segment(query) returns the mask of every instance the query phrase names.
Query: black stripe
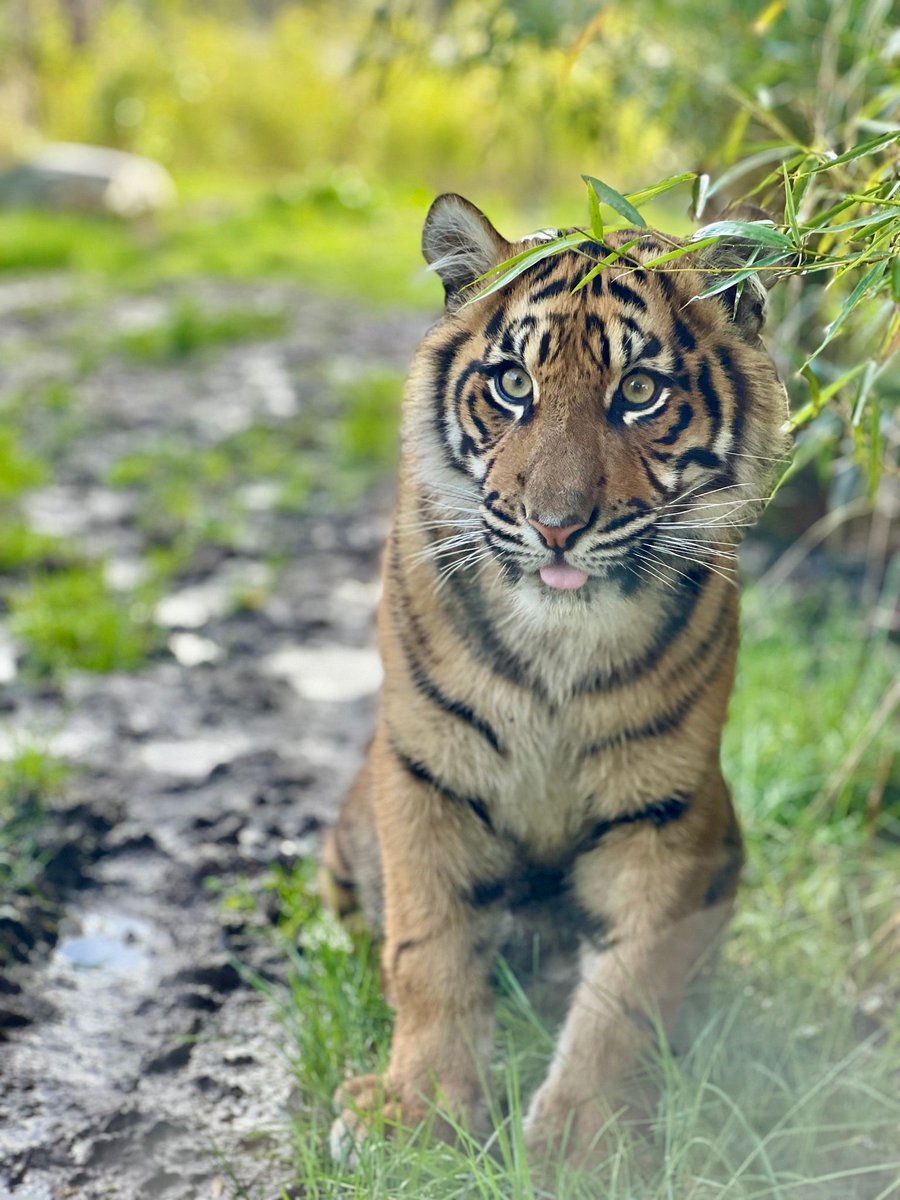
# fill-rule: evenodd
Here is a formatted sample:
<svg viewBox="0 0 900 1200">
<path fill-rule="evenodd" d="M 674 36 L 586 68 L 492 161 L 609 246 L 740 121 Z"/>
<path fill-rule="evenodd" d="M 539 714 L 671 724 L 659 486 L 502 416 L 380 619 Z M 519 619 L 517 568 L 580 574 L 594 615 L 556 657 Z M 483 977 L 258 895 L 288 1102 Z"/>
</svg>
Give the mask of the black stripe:
<svg viewBox="0 0 900 1200">
<path fill-rule="evenodd" d="M 672 280 L 663 267 L 649 269 L 656 280 L 666 299 L 670 301 L 673 297 L 674 293 L 674 285 Z"/>
<path fill-rule="evenodd" d="M 680 471 L 684 471 L 688 465 L 697 465 L 706 469 L 715 470 L 724 466 L 722 459 L 712 451 L 706 448 L 693 448 L 680 455 L 676 462 L 676 468 Z"/>
<path fill-rule="evenodd" d="M 417 658 L 413 648 L 396 618 L 395 624 L 403 653 L 414 684 L 419 691 L 449 715 L 459 718 L 481 735 L 498 754 L 505 755 L 507 751 L 500 738 L 488 722 L 480 717 L 466 705 L 445 695 L 432 680 Z M 390 549 L 390 564 L 398 592 L 398 618 L 401 614 L 409 620 L 416 643 L 427 652 L 429 640 L 414 611 L 400 572 L 396 540 L 392 539 Z"/>
<path fill-rule="evenodd" d="M 519 535 L 510 533 L 503 529 L 496 529 L 488 526 L 489 534 L 503 541 L 509 542 L 518 547 L 522 547 L 524 544 L 523 538 Z"/>
<path fill-rule="evenodd" d="M 703 565 L 694 565 L 686 573 L 688 578 L 679 588 L 676 604 L 663 622 L 656 638 L 649 648 L 642 654 L 615 668 L 595 673 L 575 684 L 574 695 L 589 695 L 599 691 L 607 691 L 627 686 L 656 667 L 675 640 L 689 624 L 705 585 L 712 573 Z"/>
<path fill-rule="evenodd" d="M 614 736 L 603 739 L 584 748 L 579 757 L 585 759 L 632 741 L 644 740 L 669 734 L 678 728 L 701 698 L 716 675 L 724 659 L 730 643 L 726 640 L 722 642 L 719 653 L 714 656 L 713 663 L 696 685 L 683 695 L 676 705 L 642 726 L 624 729 Z"/>
<path fill-rule="evenodd" d="M 483 503 L 492 516 L 504 523 L 511 525 L 517 528 L 519 527 L 519 521 L 501 510 L 495 507 L 495 502 L 499 497 L 499 492 L 493 491 L 485 498 Z"/>
<path fill-rule="evenodd" d="M 568 289 L 569 285 L 567 280 L 563 278 L 552 282 L 530 296 L 530 302 L 535 303 L 557 296 Z"/>
<path fill-rule="evenodd" d="M 694 350 L 696 346 L 696 339 L 687 324 L 683 321 L 676 317 L 673 324 L 673 331 L 676 343 L 683 351 L 689 352 Z"/>
<path fill-rule="evenodd" d="M 663 437 L 654 439 L 654 443 L 658 445 L 673 445 L 689 425 L 693 417 L 693 407 L 685 401 L 680 406 L 678 412 L 678 418 Z"/>
<path fill-rule="evenodd" d="M 743 441 L 746 413 L 750 397 L 750 391 L 746 377 L 735 364 L 728 349 L 724 346 L 717 346 L 715 351 L 719 364 L 729 383 L 733 393 L 733 407 L 734 413 L 732 430 L 733 442 L 731 452 L 740 451 Z"/>
<path fill-rule="evenodd" d="M 463 721 L 483 737 L 499 755 L 504 755 L 508 752 L 500 739 L 489 723 L 478 716 L 470 707 L 444 694 L 413 656 L 408 645 L 401 641 L 413 683 L 418 691 L 446 713 Z"/>
<path fill-rule="evenodd" d="M 659 355 L 662 349 L 662 345 L 658 338 L 652 335 L 645 335 L 645 342 L 641 352 L 641 357 L 651 358 Z"/>
<path fill-rule="evenodd" d="M 610 279 L 608 285 L 609 291 L 614 297 L 620 301 L 634 305 L 639 311 L 645 311 L 647 307 L 645 300 L 638 292 L 624 283 L 618 280 Z"/>
<path fill-rule="evenodd" d="M 446 394 L 450 373 L 459 350 L 468 341 L 469 333 L 461 333 L 452 338 L 448 343 L 435 352 L 433 360 L 437 370 L 435 381 L 435 426 L 438 437 L 446 453 L 450 466 L 466 475 L 465 465 L 456 457 L 450 442 L 449 417 Z"/>
<path fill-rule="evenodd" d="M 490 341 L 494 340 L 499 332 L 504 318 L 506 314 L 505 307 L 501 304 L 491 317 L 485 328 L 484 333 L 485 338 Z"/>
<path fill-rule="evenodd" d="M 435 790 L 443 798 L 453 803 L 465 806 L 492 832 L 494 828 L 487 806 L 484 801 L 477 797 L 464 796 L 438 781 L 424 764 L 407 756 L 391 741 L 391 748 L 398 761 L 411 777 Z"/>
<path fill-rule="evenodd" d="M 667 489 L 665 487 L 655 474 L 648 463 L 643 454 L 639 453 L 639 457 L 642 468 L 651 486 L 658 492 L 663 495 L 665 494 Z"/>
<path fill-rule="evenodd" d="M 697 383 L 705 401 L 712 429 L 709 441 L 713 442 L 721 428 L 722 423 L 721 404 L 712 382 L 708 361 L 703 360 L 699 368 Z"/>
<path fill-rule="evenodd" d="M 492 623 L 479 590 L 472 587 L 470 582 L 459 577 L 464 573 L 458 570 L 447 577 L 449 586 L 459 607 L 459 613 L 451 613 L 455 620 L 461 636 L 467 641 L 476 640 L 475 650 L 480 660 L 495 673 L 514 685 L 526 689 L 546 704 L 550 704 L 549 697 L 540 680 L 533 677 L 515 653 L 501 640 Z M 460 628 L 459 621 L 460 615 L 465 621 Z"/>
<path fill-rule="evenodd" d="M 549 352 L 551 336 L 550 331 L 548 330 L 543 333 L 540 341 L 538 353 L 538 365 L 545 365 Z"/>
<path fill-rule="evenodd" d="M 684 815 L 690 806 L 690 799 L 682 794 L 676 793 L 671 796 L 655 801 L 636 811 L 626 813 L 598 822 L 582 840 L 576 852 L 579 856 L 592 851 L 609 833 L 618 828 L 646 822 L 656 828 L 661 828 Z"/>
<path fill-rule="evenodd" d="M 480 442 L 482 446 L 489 444 L 490 440 L 490 435 L 488 429 L 478 416 L 474 409 L 474 402 L 476 398 L 473 394 L 466 402 L 466 408 L 469 416 L 478 431 Z M 485 391 L 490 391 L 486 387 Z"/>
</svg>

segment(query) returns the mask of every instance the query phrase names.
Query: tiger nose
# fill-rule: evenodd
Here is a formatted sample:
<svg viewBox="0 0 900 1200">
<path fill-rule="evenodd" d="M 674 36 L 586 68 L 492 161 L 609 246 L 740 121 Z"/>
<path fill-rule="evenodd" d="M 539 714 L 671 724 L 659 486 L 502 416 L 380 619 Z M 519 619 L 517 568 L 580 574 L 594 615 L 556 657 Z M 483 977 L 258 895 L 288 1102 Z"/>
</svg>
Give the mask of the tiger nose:
<svg viewBox="0 0 900 1200">
<path fill-rule="evenodd" d="M 559 549 L 564 549 L 570 538 L 579 531 L 585 528 L 587 523 L 583 521 L 567 524 L 553 525 L 545 524 L 528 516 L 527 521 L 537 532 L 545 544 L 549 547 Z"/>
</svg>

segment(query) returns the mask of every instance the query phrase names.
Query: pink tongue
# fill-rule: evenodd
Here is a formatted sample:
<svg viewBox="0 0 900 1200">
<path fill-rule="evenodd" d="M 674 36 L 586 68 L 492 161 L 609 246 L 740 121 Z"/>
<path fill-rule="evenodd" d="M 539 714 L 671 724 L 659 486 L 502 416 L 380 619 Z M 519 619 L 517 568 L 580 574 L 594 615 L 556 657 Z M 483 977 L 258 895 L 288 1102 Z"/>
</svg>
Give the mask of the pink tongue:
<svg viewBox="0 0 900 1200">
<path fill-rule="evenodd" d="M 548 586 L 555 589 L 572 590 L 579 588 L 588 580 L 587 574 L 569 565 L 564 564 L 541 567 L 539 573 L 543 582 Z"/>
</svg>

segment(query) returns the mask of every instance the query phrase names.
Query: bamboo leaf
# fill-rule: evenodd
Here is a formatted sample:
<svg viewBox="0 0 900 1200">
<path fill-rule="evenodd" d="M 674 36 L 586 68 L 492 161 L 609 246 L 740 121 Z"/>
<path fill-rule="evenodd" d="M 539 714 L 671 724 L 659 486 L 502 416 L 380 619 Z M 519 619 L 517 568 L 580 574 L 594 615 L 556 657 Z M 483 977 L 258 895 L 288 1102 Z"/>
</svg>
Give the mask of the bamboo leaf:
<svg viewBox="0 0 900 1200">
<path fill-rule="evenodd" d="M 588 188 L 589 216 L 591 230 L 594 236 L 598 241 L 602 241 L 604 236 L 604 225 L 599 201 L 596 193 L 593 188 Z"/>
<path fill-rule="evenodd" d="M 612 251 L 600 260 L 596 264 L 578 283 L 572 290 L 572 294 L 577 293 L 599 274 L 605 268 L 622 257 L 639 242 L 641 238 L 635 238 L 628 241 L 618 248 Z"/>
<path fill-rule="evenodd" d="M 807 380 L 812 394 L 811 398 L 791 419 L 788 424 L 788 430 L 793 433 L 810 423 L 822 410 L 831 398 L 865 369 L 866 363 L 858 364 L 824 388 L 822 389 L 808 362 L 802 366 L 800 373 Z"/>
<path fill-rule="evenodd" d="M 722 220 L 703 227 L 693 237 L 697 239 L 711 237 L 725 238 L 730 237 L 737 237 L 764 245 L 770 246 L 789 251 L 794 247 L 791 240 L 784 234 L 775 229 L 771 223 L 734 220 Z"/>
<path fill-rule="evenodd" d="M 860 143 L 855 147 L 840 155 L 832 157 L 805 172 L 807 174 L 818 174 L 830 170 L 839 165 L 870 155 L 894 142 L 900 142 L 900 131 L 894 130 L 866 142 Z"/>
<path fill-rule="evenodd" d="M 504 288 L 532 265 L 567 249 L 575 247 L 590 239 L 582 230 L 537 246 L 512 257 L 477 279 L 468 288 L 476 288 L 479 283 L 488 281 L 487 286 L 479 290 L 464 302 L 463 308 Z"/>
<path fill-rule="evenodd" d="M 636 207 L 647 202 L 668 191 L 686 182 L 695 180 L 697 176 L 695 172 L 684 172 L 661 181 L 658 183 L 626 195 L 625 199 Z"/>
<path fill-rule="evenodd" d="M 751 172 L 760 166 L 767 165 L 772 162 L 779 161 L 803 148 L 794 143 L 787 142 L 777 144 L 741 160 L 722 173 L 708 189 L 707 196 L 711 197 L 729 186 L 738 179 Z"/>
<path fill-rule="evenodd" d="M 887 269 L 887 261 L 883 260 L 876 263 L 862 278 L 844 302 L 835 320 L 831 322 L 827 329 L 825 336 L 816 349 L 806 360 L 805 366 L 811 363 L 833 339 L 844 322 L 851 313 L 864 298 L 868 292 L 874 288 L 885 274 Z"/>
<path fill-rule="evenodd" d="M 710 176 L 704 173 L 696 175 L 692 191 L 691 211 L 695 220 L 699 220 L 705 207 L 710 185 Z"/>
<path fill-rule="evenodd" d="M 589 188 L 595 192 L 598 200 L 606 204 L 635 226 L 646 228 L 646 222 L 637 209 L 631 204 L 627 198 L 603 182 L 589 175 L 582 175 L 582 178 Z"/>
</svg>

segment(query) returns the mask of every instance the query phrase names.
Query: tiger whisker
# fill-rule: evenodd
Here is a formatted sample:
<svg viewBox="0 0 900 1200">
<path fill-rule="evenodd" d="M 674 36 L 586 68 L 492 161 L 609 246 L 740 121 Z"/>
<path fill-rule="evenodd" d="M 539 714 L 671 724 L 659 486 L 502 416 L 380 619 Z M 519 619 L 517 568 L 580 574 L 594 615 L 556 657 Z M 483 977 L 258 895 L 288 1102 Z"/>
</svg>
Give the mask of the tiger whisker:
<svg viewBox="0 0 900 1200">
<path fill-rule="evenodd" d="M 705 563 L 706 568 L 730 584 L 735 587 L 739 587 L 739 581 L 736 575 L 729 574 L 727 569 L 719 569 L 714 565 L 710 563 Z M 670 564 L 663 564 L 686 580 L 690 580 L 690 576 Z M 661 553 L 671 554 L 675 557 L 677 557 L 691 561 L 687 556 L 675 554 L 671 551 L 661 551 Z"/>
</svg>

